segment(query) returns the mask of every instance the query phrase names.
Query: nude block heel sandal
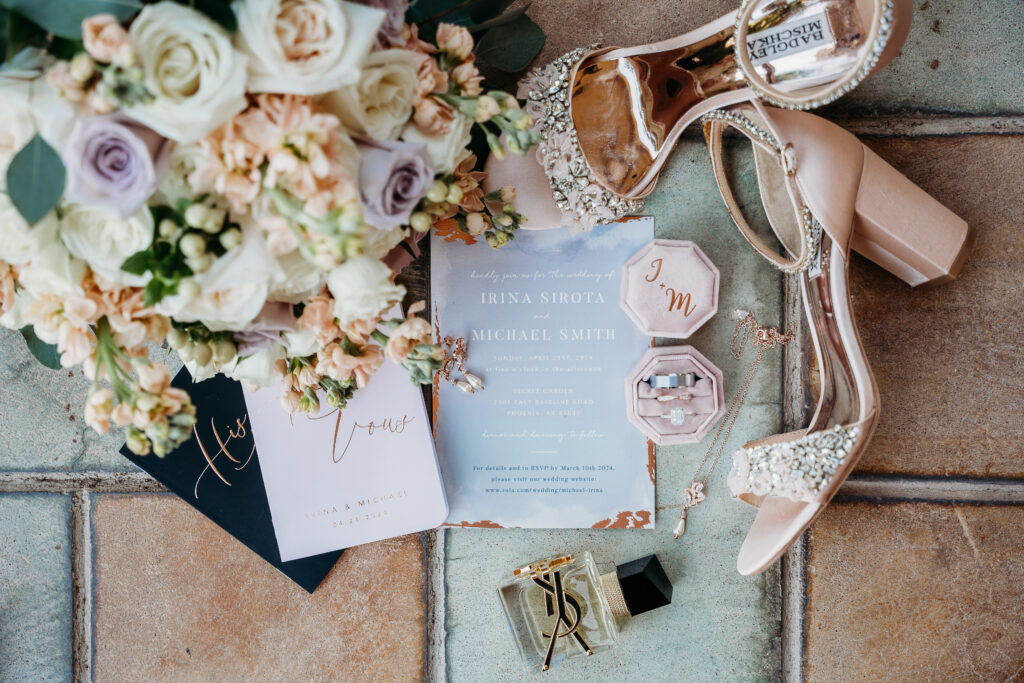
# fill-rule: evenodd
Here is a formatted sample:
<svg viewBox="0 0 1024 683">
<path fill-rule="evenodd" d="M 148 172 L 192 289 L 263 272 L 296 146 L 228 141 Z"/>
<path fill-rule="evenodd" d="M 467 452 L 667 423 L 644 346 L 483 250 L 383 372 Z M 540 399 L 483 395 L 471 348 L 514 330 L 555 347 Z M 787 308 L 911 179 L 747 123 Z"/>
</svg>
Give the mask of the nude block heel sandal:
<svg viewBox="0 0 1024 683">
<path fill-rule="evenodd" d="M 737 567 L 741 574 L 755 574 L 769 567 L 802 533 L 830 501 L 864 452 L 879 418 L 878 391 L 857 332 L 849 298 L 848 269 L 851 245 L 862 245 L 873 259 L 884 253 L 885 266 L 913 284 L 955 276 L 969 249 L 968 229 L 962 221 L 864 147 L 856 137 L 813 114 L 767 107 L 757 101 L 709 113 L 702 118 L 716 179 L 734 221 L 751 245 L 782 270 L 798 278 L 820 377 L 819 402 L 807 428 L 747 443 L 735 453 L 728 481 L 734 496 L 760 508 L 739 553 Z M 746 222 L 731 190 L 723 163 L 722 134 L 730 126 L 752 140 L 764 208 L 785 255 L 773 251 Z"/>
<path fill-rule="evenodd" d="M 785 108 L 812 109 L 841 97 L 897 55 L 906 38 L 913 10 L 911 0 L 744 0 L 737 11 L 673 39 L 631 48 L 578 49 L 529 74 L 518 90 L 544 139 L 535 155 L 488 160 L 488 189 L 511 183 L 525 187 L 550 187 L 550 192 L 531 196 L 530 229 L 564 226 L 579 230 L 642 211 L 642 199 L 651 192 L 683 129 L 709 111 L 757 98 Z"/>
</svg>

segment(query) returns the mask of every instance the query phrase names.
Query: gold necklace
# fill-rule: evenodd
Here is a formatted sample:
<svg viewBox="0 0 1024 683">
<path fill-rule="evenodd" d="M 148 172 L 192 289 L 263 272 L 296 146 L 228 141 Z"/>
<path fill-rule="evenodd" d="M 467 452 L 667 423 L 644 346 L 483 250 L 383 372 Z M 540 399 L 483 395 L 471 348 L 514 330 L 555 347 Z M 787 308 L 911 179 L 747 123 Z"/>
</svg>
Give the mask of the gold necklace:
<svg viewBox="0 0 1024 683">
<path fill-rule="evenodd" d="M 784 334 L 774 327 L 770 328 L 759 326 L 752 313 L 744 309 L 736 309 L 731 316 L 737 321 L 730 343 L 730 349 L 734 358 L 739 360 L 742 356 L 748 340 L 757 348 L 757 353 L 746 373 L 740 388 L 734 396 L 727 411 L 705 453 L 694 475 L 690 486 L 685 489 L 683 507 L 678 521 L 674 529 L 674 537 L 678 539 L 685 532 L 688 509 L 694 507 L 706 498 L 704 490 L 727 443 L 737 416 L 748 393 L 754 377 L 763 357 L 767 350 L 776 346 L 790 343 L 794 339 L 793 325 Z M 718 448 L 703 479 L 698 481 L 699 476 L 717 444 Z"/>
</svg>

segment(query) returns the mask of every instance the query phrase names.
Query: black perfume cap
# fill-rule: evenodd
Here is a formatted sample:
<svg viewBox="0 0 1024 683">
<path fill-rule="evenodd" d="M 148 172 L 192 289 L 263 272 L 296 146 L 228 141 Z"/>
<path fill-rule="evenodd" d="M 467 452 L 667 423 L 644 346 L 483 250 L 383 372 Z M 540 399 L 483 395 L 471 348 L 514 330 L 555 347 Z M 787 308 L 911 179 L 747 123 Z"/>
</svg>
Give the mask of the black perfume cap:
<svg viewBox="0 0 1024 683">
<path fill-rule="evenodd" d="M 672 585 L 657 557 L 654 554 L 616 566 L 617 578 L 627 607 L 631 615 L 634 616 L 671 603 Z"/>
</svg>

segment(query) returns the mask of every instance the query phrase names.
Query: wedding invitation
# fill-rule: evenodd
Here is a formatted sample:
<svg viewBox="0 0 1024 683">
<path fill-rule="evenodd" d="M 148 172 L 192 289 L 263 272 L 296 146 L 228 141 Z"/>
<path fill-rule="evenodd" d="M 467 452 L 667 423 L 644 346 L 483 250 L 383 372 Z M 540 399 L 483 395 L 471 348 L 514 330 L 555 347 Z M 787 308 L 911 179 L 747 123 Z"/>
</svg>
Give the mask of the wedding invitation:
<svg viewBox="0 0 1024 683">
<path fill-rule="evenodd" d="M 434 528 L 445 522 L 447 505 L 421 388 L 411 383 L 404 367 L 386 361 L 365 388 L 358 390 L 342 412 L 323 405 L 319 415 L 288 414 L 282 410 L 276 388 L 244 393 L 281 557 L 290 560 Z"/>
<path fill-rule="evenodd" d="M 485 389 L 469 395 L 439 378 L 435 386 L 435 438 L 451 506 L 448 523 L 453 526 L 563 528 L 654 528 L 654 457 L 645 437 L 628 422 L 623 385 L 625 375 L 650 345 L 650 338 L 641 333 L 619 306 L 622 264 L 653 238 L 653 218 L 642 218 L 600 226 L 587 234 L 573 235 L 566 229 L 517 232 L 515 240 L 497 250 L 450 241 L 434 233 L 431 245 L 431 282 L 436 334 L 467 340 L 466 370 L 484 377 Z"/>
</svg>

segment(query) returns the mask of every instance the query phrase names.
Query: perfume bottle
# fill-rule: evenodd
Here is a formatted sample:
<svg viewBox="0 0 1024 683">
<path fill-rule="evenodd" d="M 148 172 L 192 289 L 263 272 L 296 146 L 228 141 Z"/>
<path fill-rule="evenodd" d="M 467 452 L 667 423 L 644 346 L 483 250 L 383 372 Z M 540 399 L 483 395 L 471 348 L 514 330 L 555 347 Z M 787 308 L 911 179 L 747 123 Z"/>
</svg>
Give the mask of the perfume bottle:
<svg viewBox="0 0 1024 683">
<path fill-rule="evenodd" d="M 590 552 L 577 555 L 566 555 L 546 559 L 515 569 L 511 578 L 498 589 L 516 644 L 528 671 L 544 671 L 565 660 L 598 653 L 616 646 L 619 623 L 629 617 L 671 603 L 672 585 L 654 554 L 619 566 L 614 571 L 600 576 Z"/>
</svg>

